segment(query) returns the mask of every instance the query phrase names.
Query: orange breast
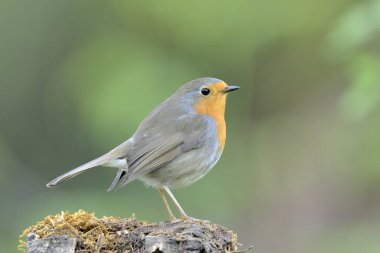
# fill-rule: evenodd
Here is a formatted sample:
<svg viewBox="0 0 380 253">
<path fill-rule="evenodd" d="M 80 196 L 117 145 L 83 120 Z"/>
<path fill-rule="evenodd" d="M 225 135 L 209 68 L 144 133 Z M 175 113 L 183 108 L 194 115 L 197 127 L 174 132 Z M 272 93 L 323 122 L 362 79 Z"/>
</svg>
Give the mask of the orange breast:
<svg viewBox="0 0 380 253">
<path fill-rule="evenodd" d="M 218 92 L 208 97 L 202 98 L 197 102 L 194 108 L 197 113 L 207 115 L 213 118 L 216 124 L 217 132 L 217 138 L 219 143 L 220 151 L 222 151 L 224 147 L 226 138 L 226 125 L 224 115 L 225 113 L 226 95 Z M 225 87 L 226 85 L 224 82 L 219 85 Z"/>
</svg>

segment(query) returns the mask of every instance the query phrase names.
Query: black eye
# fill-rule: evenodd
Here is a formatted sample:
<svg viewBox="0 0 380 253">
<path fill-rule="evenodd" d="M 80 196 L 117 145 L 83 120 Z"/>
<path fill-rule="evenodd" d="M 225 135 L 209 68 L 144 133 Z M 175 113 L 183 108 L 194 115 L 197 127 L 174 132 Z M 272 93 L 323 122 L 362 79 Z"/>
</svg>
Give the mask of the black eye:
<svg viewBox="0 0 380 253">
<path fill-rule="evenodd" d="M 210 91 L 210 89 L 206 88 L 202 88 L 201 90 L 201 94 L 205 96 L 209 95 Z"/>
</svg>

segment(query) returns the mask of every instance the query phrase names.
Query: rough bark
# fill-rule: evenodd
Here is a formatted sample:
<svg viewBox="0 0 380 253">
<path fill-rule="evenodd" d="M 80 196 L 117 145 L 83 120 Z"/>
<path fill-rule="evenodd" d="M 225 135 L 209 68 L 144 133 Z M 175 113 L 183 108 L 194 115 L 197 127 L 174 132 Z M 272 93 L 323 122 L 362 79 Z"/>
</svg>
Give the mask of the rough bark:
<svg viewBox="0 0 380 253">
<path fill-rule="evenodd" d="M 28 237 L 28 253 L 45 253 L 49 252 L 60 253 L 74 253 L 76 248 L 77 240 L 76 238 L 70 238 L 66 236 L 54 236 L 42 239 L 36 240 L 35 239 L 35 235 L 31 233 Z"/>
<path fill-rule="evenodd" d="M 72 215 L 65 213 L 54 216 L 49 216 L 24 232 L 27 233 L 27 253 L 81 253 L 79 252 L 111 253 L 138 252 L 155 253 L 164 252 L 162 253 L 181 252 L 191 253 L 200 252 L 232 252 L 236 251 L 238 245 L 236 235 L 231 231 L 219 225 L 205 221 L 197 220 L 176 221 L 172 222 L 163 222 L 151 224 L 135 220 L 134 218 L 122 219 L 111 217 L 105 217 L 101 219 L 97 219 L 94 215 L 81 211 Z"/>
</svg>

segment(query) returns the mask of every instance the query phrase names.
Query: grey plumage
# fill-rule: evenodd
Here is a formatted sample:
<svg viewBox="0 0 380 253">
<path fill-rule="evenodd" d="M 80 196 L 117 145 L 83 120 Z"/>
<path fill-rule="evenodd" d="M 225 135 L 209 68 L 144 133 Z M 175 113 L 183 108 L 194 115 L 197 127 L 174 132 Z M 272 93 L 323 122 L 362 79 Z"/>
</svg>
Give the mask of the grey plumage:
<svg viewBox="0 0 380 253">
<path fill-rule="evenodd" d="M 127 140 L 127 141 L 121 144 L 109 152 L 97 158 L 78 167 L 54 179 L 47 184 L 47 187 L 53 187 L 86 171 L 97 166 L 102 165 L 107 165 L 107 164 L 116 160 L 120 157 L 121 157 L 126 153 L 128 149 L 131 144 L 130 140 Z"/>
<path fill-rule="evenodd" d="M 119 169 L 116 176 L 108 190 L 118 189 L 138 178 L 155 187 L 159 187 L 164 184 L 171 186 L 169 181 L 162 178 L 163 172 L 155 172 L 160 168 L 167 167 L 171 172 L 173 166 L 168 165 L 172 163 L 190 164 L 193 161 L 186 161 L 177 157 L 193 151 L 215 142 L 216 136 L 216 129 L 209 116 L 196 114 L 194 110 L 191 106 L 200 94 L 198 89 L 204 85 L 222 81 L 214 78 L 201 78 L 183 85 L 176 93 L 154 109 L 142 122 L 132 137 L 106 154 L 74 169 L 58 177 L 47 184 L 48 187 L 53 187 L 87 170 L 97 166 L 116 165 Z M 219 159 L 220 153 L 214 151 L 215 155 L 204 154 L 199 153 L 205 159 L 202 171 L 199 171 L 199 177 L 203 176 L 207 171 Z M 176 185 L 175 180 L 183 180 L 178 174 L 178 178 L 172 177 L 173 182 L 172 185 Z M 217 147 L 213 143 L 212 150 L 217 150 Z"/>
</svg>

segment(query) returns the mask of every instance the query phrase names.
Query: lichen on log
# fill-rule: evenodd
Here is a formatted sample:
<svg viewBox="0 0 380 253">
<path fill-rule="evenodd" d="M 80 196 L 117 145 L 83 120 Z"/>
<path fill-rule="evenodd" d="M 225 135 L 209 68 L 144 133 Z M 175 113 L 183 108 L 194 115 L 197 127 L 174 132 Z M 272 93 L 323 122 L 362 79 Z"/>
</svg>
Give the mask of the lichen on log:
<svg viewBox="0 0 380 253">
<path fill-rule="evenodd" d="M 66 212 L 59 214 L 46 217 L 41 221 L 25 230 L 21 236 L 24 240 L 20 241 L 20 249 L 29 253 L 56 253 L 60 252 L 69 253 L 91 252 L 100 253 L 143 252 L 230 252 L 236 251 L 238 246 L 236 234 L 222 226 L 205 221 L 200 220 L 170 221 L 151 224 L 137 220 L 133 217 L 128 218 L 104 217 L 99 219 L 93 214 L 80 210 L 73 214 Z M 56 245 L 64 246 L 65 242 L 68 246 L 66 251 Z M 72 249 L 72 240 L 75 240 L 75 249 Z"/>
</svg>

